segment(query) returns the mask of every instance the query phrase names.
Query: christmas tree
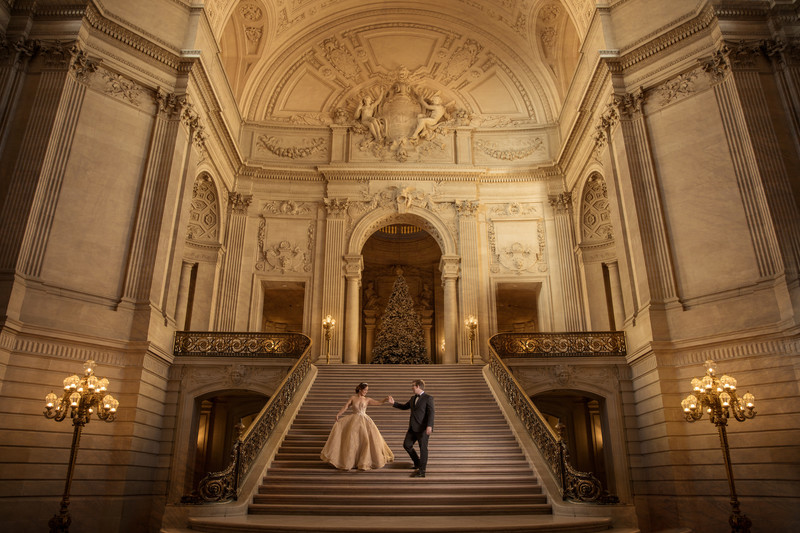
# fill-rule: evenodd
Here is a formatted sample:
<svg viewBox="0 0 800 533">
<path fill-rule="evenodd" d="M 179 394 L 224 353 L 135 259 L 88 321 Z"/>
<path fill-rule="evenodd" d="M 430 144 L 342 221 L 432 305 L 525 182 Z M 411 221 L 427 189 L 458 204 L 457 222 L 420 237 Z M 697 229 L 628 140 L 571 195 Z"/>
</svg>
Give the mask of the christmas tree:
<svg viewBox="0 0 800 533">
<path fill-rule="evenodd" d="M 402 275 L 402 271 L 398 268 L 398 276 L 395 281 L 390 299 L 381 320 L 377 337 L 372 350 L 372 364 L 427 364 L 431 362 L 426 354 L 421 320 L 414 309 L 414 304 L 409 292 L 407 284 Z"/>
</svg>

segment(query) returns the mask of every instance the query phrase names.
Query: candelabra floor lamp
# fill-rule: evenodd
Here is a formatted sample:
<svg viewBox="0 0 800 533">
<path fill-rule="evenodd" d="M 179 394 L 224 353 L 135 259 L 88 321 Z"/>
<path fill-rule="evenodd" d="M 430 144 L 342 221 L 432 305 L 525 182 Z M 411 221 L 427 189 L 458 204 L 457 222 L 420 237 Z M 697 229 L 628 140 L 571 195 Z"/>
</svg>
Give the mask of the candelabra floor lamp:
<svg viewBox="0 0 800 533">
<path fill-rule="evenodd" d="M 71 517 L 68 509 L 70 501 L 69 497 L 77 453 L 83 428 L 90 420 L 92 414 L 96 412 L 98 418 L 106 422 L 113 422 L 119 403 L 111 394 L 104 394 L 110 382 L 105 378 L 99 378 L 94 375 L 95 362 L 90 360 L 84 363 L 84 376 L 72 375 L 63 380 L 64 392 L 60 398 L 53 392 L 46 395 L 44 417 L 61 422 L 69 415 L 72 420 L 74 429 L 65 486 L 60 506 L 60 511 L 49 520 L 50 533 L 68 533 Z"/>
<path fill-rule="evenodd" d="M 331 315 L 327 315 L 322 322 L 324 341 L 325 339 L 326 364 L 330 364 L 330 346 L 332 335 L 332 331 L 335 326 L 335 321 Z"/>
<path fill-rule="evenodd" d="M 470 356 L 470 364 L 474 364 L 474 342 L 476 338 L 476 332 L 478 324 L 478 321 L 476 317 L 471 314 L 465 321 L 465 327 L 467 328 L 469 344 Z"/>
<path fill-rule="evenodd" d="M 726 429 L 728 420 L 731 415 L 739 422 L 753 418 L 756 414 L 754 407 L 755 397 L 747 391 L 740 399 L 736 392 L 736 381 L 732 376 L 724 375 L 718 378 L 716 374 L 716 363 L 710 360 L 705 362 L 706 375 L 702 378 L 694 378 L 692 382 L 693 392 L 698 395 L 690 394 L 681 403 L 687 421 L 694 422 L 701 418 L 704 411 L 709 414 L 710 420 L 718 430 L 730 492 L 730 504 L 733 510 L 729 520 L 732 533 L 750 533 L 751 520 L 740 511 L 738 498 L 736 493 Z"/>
</svg>

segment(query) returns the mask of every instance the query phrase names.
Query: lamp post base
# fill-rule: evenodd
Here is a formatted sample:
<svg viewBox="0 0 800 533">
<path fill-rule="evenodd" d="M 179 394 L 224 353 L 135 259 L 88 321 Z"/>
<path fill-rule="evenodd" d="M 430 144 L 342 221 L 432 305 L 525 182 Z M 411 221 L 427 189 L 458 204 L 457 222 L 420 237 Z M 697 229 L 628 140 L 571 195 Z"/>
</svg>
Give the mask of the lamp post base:
<svg viewBox="0 0 800 533">
<path fill-rule="evenodd" d="M 68 533 L 71 522 L 71 517 L 67 509 L 67 505 L 62 500 L 60 513 L 55 515 L 49 520 L 48 524 L 50 528 L 49 533 Z"/>
</svg>

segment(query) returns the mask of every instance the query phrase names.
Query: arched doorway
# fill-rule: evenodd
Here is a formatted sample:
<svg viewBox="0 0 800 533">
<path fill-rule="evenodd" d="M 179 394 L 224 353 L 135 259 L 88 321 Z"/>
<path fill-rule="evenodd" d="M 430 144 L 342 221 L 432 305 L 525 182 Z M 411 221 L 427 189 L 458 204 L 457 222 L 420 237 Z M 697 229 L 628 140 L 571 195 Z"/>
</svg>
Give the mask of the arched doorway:
<svg viewBox="0 0 800 533">
<path fill-rule="evenodd" d="M 539 393 L 530 398 L 555 430 L 559 422 L 564 426 L 565 437 L 572 465 L 579 470 L 592 473 L 600 480 L 604 487 L 608 487 L 609 475 L 606 464 L 613 464 L 610 458 L 606 458 L 607 448 L 605 444 L 610 439 L 605 421 L 605 400 L 600 396 L 581 391 L 569 390 L 555 390 Z"/>
<path fill-rule="evenodd" d="M 443 339 L 442 317 L 443 313 L 443 290 L 440 283 L 439 266 L 443 252 L 435 239 L 424 229 L 412 223 L 392 223 L 376 230 L 367 240 L 362 250 L 364 266 L 362 273 L 362 322 L 360 363 L 369 363 L 371 359 L 371 348 L 380 323 L 381 316 L 386 308 L 397 275 L 396 267 L 401 267 L 416 311 L 422 322 L 427 355 L 433 363 L 441 362 L 442 354 L 439 348 Z"/>
<path fill-rule="evenodd" d="M 269 396 L 254 391 L 227 390 L 206 394 L 195 399 L 194 436 L 192 443 L 194 461 L 190 465 L 190 474 L 186 477 L 191 484 L 189 488 L 196 487 L 206 473 L 219 471 L 225 468 L 230 460 L 230 456 L 233 444 L 239 435 L 239 423 L 243 425 L 242 432 L 246 429 L 268 401 Z"/>
</svg>

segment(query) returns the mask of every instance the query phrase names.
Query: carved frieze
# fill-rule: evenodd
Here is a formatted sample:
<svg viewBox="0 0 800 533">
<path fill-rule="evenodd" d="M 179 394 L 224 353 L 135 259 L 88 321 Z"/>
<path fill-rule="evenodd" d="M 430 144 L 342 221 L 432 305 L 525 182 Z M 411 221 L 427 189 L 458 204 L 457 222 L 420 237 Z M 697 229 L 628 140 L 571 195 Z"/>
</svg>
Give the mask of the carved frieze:
<svg viewBox="0 0 800 533">
<path fill-rule="evenodd" d="M 471 39 L 467 39 L 462 46 L 458 47 L 443 67 L 441 81 L 446 84 L 448 84 L 459 78 L 470 68 L 476 63 L 478 56 L 483 49 L 482 45 Z"/>
<path fill-rule="evenodd" d="M 486 155 L 492 158 L 507 161 L 513 161 L 523 159 L 530 156 L 539 150 L 543 145 L 543 140 L 539 137 L 531 139 L 519 140 L 511 140 L 504 142 L 504 146 L 497 143 L 480 139 L 476 141 L 475 146 Z"/>
<path fill-rule="evenodd" d="M 308 215 L 316 211 L 317 208 L 317 204 L 310 202 L 296 202 L 292 200 L 283 200 L 279 201 L 274 201 L 266 202 L 263 207 L 262 212 L 269 214 L 293 216 Z"/>
<path fill-rule="evenodd" d="M 139 100 L 142 90 L 140 86 L 134 82 L 118 74 L 103 69 L 102 76 L 106 82 L 104 90 L 105 94 L 124 100 L 138 107 L 140 103 Z"/>
<path fill-rule="evenodd" d="M 256 147 L 262 151 L 268 151 L 279 157 L 283 157 L 291 159 L 299 159 L 311 156 L 317 153 L 326 153 L 328 148 L 327 140 L 323 137 L 308 140 L 304 139 L 304 146 L 281 146 L 281 142 L 276 136 L 266 135 L 260 135 L 256 143 Z"/>
<path fill-rule="evenodd" d="M 678 76 L 666 82 L 657 89 L 661 96 L 660 104 L 662 107 L 667 105 L 674 101 L 692 94 L 696 91 L 695 84 L 695 80 L 699 74 L 699 68 L 692 71 Z"/>
<path fill-rule="evenodd" d="M 520 216 L 541 216 L 540 204 L 511 202 L 504 205 L 492 207 L 489 214 L 496 218 L 499 216 L 513 217 Z"/>
</svg>

